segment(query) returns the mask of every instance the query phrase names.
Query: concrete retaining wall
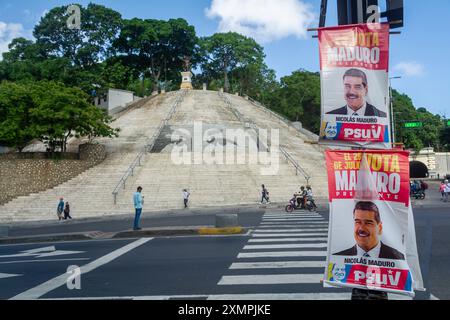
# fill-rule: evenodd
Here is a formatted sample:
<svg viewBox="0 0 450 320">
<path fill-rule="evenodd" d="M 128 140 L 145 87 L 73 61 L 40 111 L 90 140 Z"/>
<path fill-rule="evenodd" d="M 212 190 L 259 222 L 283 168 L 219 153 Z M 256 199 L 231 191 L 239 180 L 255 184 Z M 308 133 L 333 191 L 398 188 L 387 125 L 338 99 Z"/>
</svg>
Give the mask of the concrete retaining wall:
<svg viewBox="0 0 450 320">
<path fill-rule="evenodd" d="M 79 153 L 63 155 L 62 159 L 46 159 L 45 153 L 25 154 L 11 153 L 0 156 L 0 205 L 4 204 L 17 197 L 40 192 L 54 187 L 73 178 L 88 169 L 103 161 L 107 157 L 104 145 L 90 144 L 85 144 L 79 146 Z"/>
</svg>

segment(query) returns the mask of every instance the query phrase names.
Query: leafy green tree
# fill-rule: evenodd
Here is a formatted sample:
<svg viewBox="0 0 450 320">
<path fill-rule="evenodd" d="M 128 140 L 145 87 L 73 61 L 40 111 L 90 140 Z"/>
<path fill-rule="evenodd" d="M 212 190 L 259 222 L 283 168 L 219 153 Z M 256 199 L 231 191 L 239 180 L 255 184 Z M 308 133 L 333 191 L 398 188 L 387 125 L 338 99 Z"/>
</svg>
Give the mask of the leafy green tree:
<svg viewBox="0 0 450 320">
<path fill-rule="evenodd" d="M 31 127 L 32 121 L 32 112 L 36 106 L 30 93 L 25 86 L 4 81 L 0 85 L 0 141 L 4 144 L 10 147 L 16 148 L 21 152 L 28 142 L 37 137 L 37 132 Z"/>
<path fill-rule="evenodd" d="M 247 71 L 251 73 L 251 69 L 263 65 L 265 55 L 261 46 L 253 39 L 234 32 L 227 33 L 217 33 L 209 37 L 205 37 L 201 39 L 200 44 L 201 48 L 200 53 L 203 59 L 201 63 L 201 67 L 203 71 L 211 80 L 219 77 L 223 77 L 223 85 L 226 92 L 230 91 L 230 78 L 237 67 L 243 69 L 251 65 Z M 241 78 L 244 82 L 244 72 Z"/>
<path fill-rule="evenodd" d="M 120 13 L 100 5 L 91 3 L 86 7 L 79 5 L 81 12 L 81 24 L 80 29 L 69 29 L 67 26 L 67 21 L 71 15 L 67 13 L 68 6 L 62 6 L 51 9 L 40 21 L 35 27 L 33 34 L 37 42 L 48 56 L 68 58 L 74 66 L 86 68 L 104 60 L 110 52 L 110 48 L 112 43 L 119 33 L 122 23 L 122 19 Z"/>
<path fill-rule="evenodd" d="M 153 82 L 153 89 L 157 90 L 160 79 L 168 80 L 178 80 L 180 77 L 179 72 L 183 70 L 183 57 L 191 57 L 195 62 L 195 50 L 198 40 L 195 32 L 195 28 L 187 23 L 184 19 L 171 19 L 167 21 L 150 19 L 144 20 L 135 18 L 130 20 L 125 20 L 118 39 L 114 43 L 114 48 L 117 54 L 122 55 L 124 64 L 139 73 L 140 78 L 150 77 Z"/>
<path fill-rule="evenodd" d="M 112 120 L 104 111 L 91 104 L 88 96 L 84 92 L 77 88 L 67 88 L 63 84 L 52 82 L 42 82 L 32 87 L 32 93 L 37 106 L 32 113 L 34 120 L 32 124 L 33 131 L 39 133 L 39 139 L 47 144 L 53 151 L 56 146 L 60 146 L 62 151 L 66 151 L 67 140 L 72 136 L 102 136 L 113 137 L 118 135 L 118 131 L 110 127 L 109 124 Z"/>
<path fill-rule="evenodd" d="M 415 108 L 411 99 L 405 94 L 401 94 L 394 90 L 393 91 L 393 106 L 395 123 L 396 141 L 401 142 L 408 148 L 418 151 L 425 147 L 432 147 L 439 149 L 441 144 L 440 140 L 443 123 L 441 117 L 437 115 L 433 115 L 424 108 Z M 412 121 L 419 121 L 423 123 L 423 127 L 419 128 L 405 128 L 404 126 L 405 122 L 409 122 Z"/>
</svg>

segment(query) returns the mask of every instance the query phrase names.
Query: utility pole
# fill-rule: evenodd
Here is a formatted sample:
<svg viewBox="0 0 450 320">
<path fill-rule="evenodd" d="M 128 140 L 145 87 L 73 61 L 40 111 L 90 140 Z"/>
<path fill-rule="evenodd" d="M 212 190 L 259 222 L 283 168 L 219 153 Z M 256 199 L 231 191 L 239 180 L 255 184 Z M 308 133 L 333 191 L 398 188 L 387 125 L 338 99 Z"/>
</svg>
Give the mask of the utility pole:
<svg viewBox="0 0 450 320">
<path fill-rule="evenodd" d="M 395 116 L 393 108 L 393 98 L 391 82 L 392 79 L 401 79 L 401 76 L 396 76 L 394 77 L 390 77 L 389 80 L 389 84 L 390 100 L 390 104 L 391 122 L 391 138 L 392 146 L 394 146 L 396 140 L 395 139 Z"/>
</svg>

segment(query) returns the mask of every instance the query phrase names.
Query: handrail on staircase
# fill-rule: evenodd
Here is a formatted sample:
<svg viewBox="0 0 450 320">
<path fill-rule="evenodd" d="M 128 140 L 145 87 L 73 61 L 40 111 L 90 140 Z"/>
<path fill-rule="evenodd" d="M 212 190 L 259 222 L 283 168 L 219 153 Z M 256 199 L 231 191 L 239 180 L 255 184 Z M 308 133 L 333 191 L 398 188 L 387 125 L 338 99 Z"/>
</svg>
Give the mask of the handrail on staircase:
<svg viewBox="0 0 450 320">
<path fill-rule="evenodd" d="M 180 90 L 177 97 L 175 102 L 166 116 L 160 123 L 152 136 L 148 138 L 144 146 L 127 169 L 112 192 L 114 199 L 114 205 L 118 204 L 117 203 L 117 197 L 121 187 L 126 188 L 126 182 L 130 176 L 134 176 L 134 171 L 137 166 L 141 166 L 141 160 L 144 155 L 152 150 L 154 144 L 161 133 L 164 127 L 172 117 L 183 100 L 186 94 L 187 94 L 187 90 Z"/>
<path fill-rule="evenodd" d="M 299 171 L 302 175 L 303 175 L 308 185 L 311 178 L 309 175 L 298 163 L 289 153 L 288 151 L 281 146 L 279 146 L 279 149 L 284 156 L 285 156 L 286 160 L 292 164 L 295 168 L 296 170 L 296 174 L 297 176 Z"/>
</svg>

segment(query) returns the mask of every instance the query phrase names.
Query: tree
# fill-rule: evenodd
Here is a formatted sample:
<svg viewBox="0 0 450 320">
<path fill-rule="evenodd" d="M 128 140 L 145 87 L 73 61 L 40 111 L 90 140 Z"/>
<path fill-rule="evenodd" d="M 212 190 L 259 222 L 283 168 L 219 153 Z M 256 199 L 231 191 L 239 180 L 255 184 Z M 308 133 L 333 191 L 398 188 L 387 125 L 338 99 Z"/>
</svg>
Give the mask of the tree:
<svg viewBox="0 0 450 320">
<path fill-rule="evenodd" d="M 195 55 L 195 50 L 198 40 L 195 33 L 195 28 L 191 26 L 183 19 L 171 19 L 168 21 L 148 19 L 144 20 L 135 18 L 130 20 L 125 20 L 123 27 L 118 38 L 114 43 L 114 48 L 117 54 L 123 56 L 124 64 L 139 73 L 140 78 L 144 80 L 148 76 L 152 78 L 154 90 L 157 90 L 159 81 L 163 77 L 168 80 L 176 80 L 180 79 L 179 72 L 183 70 L 183 57 L 187 56 L 192 57 L 194 61 L 198 60 Z"/>
<path fill-rule="evenodd" d="M 226 92 L 230 92 L 230 76 L 236 68 L 240 68 L 244 69 L 249 66 L 262 66 L 265 55 L 261 46 L 254 40 L 233 32 L 226 33 L 217 33 L 209 37 L 202 38 L 200 43 L 201 49 L 200 51 L 203 58 L 201 65 L 203 72 L 213 79 L 223 75 L 223 85 Z"/>
<path fill-rule="evenodd" d="M 67 12 L 68 6 L 62 6 L 53 8 L 40 20 L 39 24 L 35 26 L 33 34 L 37 42 L 44 50 L 47 56 L 52 57 L 64 57 L 69 59 L 73 65 L 78 67 L 87 68 L 101 61 L 105 60 L 110 51 L 111 44 L 117 36 L 120 30 L 122 23 L 121 15 L 117 12 L 113 10 L 97 4 L 90 3 L 86 8 L 79 5 L 81 12 L 81 24 L 80 29 L 68 29 L 67 22 L 70 16 Z"/>
<path fill-rule="evenodd" d="M 87 95 L 78 88 L 69 88 L 60 83 L 43 81 L 37 82 L 12 83 L 6 81 L 0 84 L 0 141 L 11 147 L 16 147 L 20 152 L 32 139 L 38 139 L 47 144 L 53 153 L 58 146 L 65 152 L 68 138 L 72 136 L 88 136 L 92 137 L 99 136 L 113 137 L 118 135 L 118 130 L 111 128 L 109 125 L 112 120 L 104 111 L 91 104 Z"/>
<path fill-rule="evenodd" d="M 280 87 L 267 97 L 265 103 L 272 109 L 285 116 L 292 121 L 301 121 L 304 127 L 318 134 L 320 127 L 321 93 L 320 88 L 320 74 L 314 73 L 303 70 L 299 70 L 294 72 L 289 76 L 281 78 Z"/>
<path fill-rule="evenodd" d="M 24 86 L 4 81 L 0 85 L 0 141 L 4 144 L 10 147 L 17 148 L 21 152 L 28 142 L 37 137 L 37 134 L 31 126 L 33 109 L 36 107 L 34 102 L 32 96 L 25 86 Z"/>
<path fill-rule="evenodd" d="M 432 147 L 438 149 L 442 144 L 440 141 L 443 124 L 441 117 L 437 115 L 433 115 L 424 108 L 420 108 L 416 109 L 413 104 L 411 98 L 404 94 L 400 94 L 395 90 L 393 90 L 393 106 L 395 123 L 396 139 L 397 141 L 401 141 L 406 147 L 418 151 L 424 147 Z M 423 123 L 423 127 L 419 128 L 404 128 L 404 123 L 411 121 L 419 121 Z"/>
<path fill-rule="evenodd" d="M 42 82 L 31 87 L 32 93 L 37 107 L 33 110 L 32 115 L 34 120 L 31 126 L 34 132 L 38 133 L 39 139 L 48 145 L 53 152 L 56 147 L 60 147 L 62 152 L 65 152 L 68 138 L 72 136 L 100 136 L 113 137 L 118 135 L 118 130 L 111 128 L 108 124 L 113 120 L 104 111 L 91 104 L 89 100 L 89 96 L 77 88 L 67 88 L 63 84 L 52 82 Z"/>
</svg>

